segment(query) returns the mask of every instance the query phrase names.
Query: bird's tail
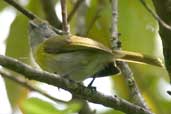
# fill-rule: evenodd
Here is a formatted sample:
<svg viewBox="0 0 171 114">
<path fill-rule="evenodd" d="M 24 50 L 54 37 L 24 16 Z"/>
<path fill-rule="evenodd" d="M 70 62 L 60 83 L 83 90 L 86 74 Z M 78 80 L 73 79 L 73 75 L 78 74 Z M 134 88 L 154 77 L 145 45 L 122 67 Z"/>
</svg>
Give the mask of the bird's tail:
<svg viewBox="0 0 171 114">
<path fill-rule="evenodd" d="M 164 67 L 164 66 L 161 59 L 159 58 L 157 58 L 150 56 L 139 53 L 126 51 L 117 50 L 113 50 L 115 51 L 112 51 L 114 55 L 114 58 L 119 61 L 123 61 L 137 63 L 144 64 L 148 64 L 160 67 Z"/>
</svg>

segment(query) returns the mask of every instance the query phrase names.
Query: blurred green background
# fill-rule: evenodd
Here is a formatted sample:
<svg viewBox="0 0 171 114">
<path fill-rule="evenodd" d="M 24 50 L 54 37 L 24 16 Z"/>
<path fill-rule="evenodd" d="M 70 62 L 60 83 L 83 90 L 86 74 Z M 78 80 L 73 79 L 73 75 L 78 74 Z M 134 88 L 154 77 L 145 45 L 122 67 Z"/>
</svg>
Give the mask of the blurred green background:
<svg viewBox="0 0 171 114">
<path fill-rule="evenodd" d="M 138 0 L 119 0 L 119 33 L 121 34 L 120 38 L 122 43 L 122 48 L 125 50 L 133 51 L 142 53 L 163 58 L 162 54 L 162 50 L 161 43 L 158 33 L 158 24 L 153 18 L 146 10 Z M 94 39 L 108 46 L 110 43 L 109 39 L 111 35 L 110 31 L 111 25 L 111 5 L 110 0 L 90 0 L 89 2 L 83 3 L 74 16 L 70 23 L 71 33 L 89 37 Z M 133 64 L 129 64 L 134 74 L 134 77 L 143 96 L 150 109 L 157 114 L 171 114 L 171 97 L 166 94 L 166 90 L 171 86 L 168 85 L 169 79 L 165 70 L 157 67 L 147 65 Z M 27 96 L 29 92 L 28 90 L 9 80 L 5 80 L 7 90 L 9 98 L 13 108 L 20 107 L 21 112 L 24 114 L 70 114 L 76 112 L 81 109 L 79 103 L 68 104 L 63 110 L 53 104 L 42 100 L 37 98 L 30 98 L 26 100 Z M 28 64 L 32 65 L 30 57 L 30 52 L 28 40 L 28 19 L 19 12 L 16 12 L 16 16 L 11 25 L 10 30 L 5 42 L 6 46 L 5 54 L 12 57 L 16 58 Z M 117 93 L 114 93 L 125 99 L 130 100 L 129 92 L 126 84 L 122 75 L 118 75 L 111 78 L 113 87 L 111 88 Z M 41 2 L 44 0 L 28 0 L 23 6 L 42 18 L 45 19 L 44 13 L 42 9 Z M 122 114 L 124 113 L 111 109 L 100 112 L 103 114 Z M 12 8 L 2 0 L 0 2 L 0 11 L 2 12 L 8 8 Z M 67 2 L 68 8 L 68 12 L 70 12 L 74 6 L 75 0 L 71 0 Z M 149 6 L 153 7 L 151 0 L 146 0 Z M 58 7 L 59 5 L 59 1 L 55 0 Z M 57 10 L 57 14 L 60 14 L 59 10 Z M 13 7 L 12 10 L 16 10 Z M 3 23 L 6 23 L 5 19 Z"/>
</svg>

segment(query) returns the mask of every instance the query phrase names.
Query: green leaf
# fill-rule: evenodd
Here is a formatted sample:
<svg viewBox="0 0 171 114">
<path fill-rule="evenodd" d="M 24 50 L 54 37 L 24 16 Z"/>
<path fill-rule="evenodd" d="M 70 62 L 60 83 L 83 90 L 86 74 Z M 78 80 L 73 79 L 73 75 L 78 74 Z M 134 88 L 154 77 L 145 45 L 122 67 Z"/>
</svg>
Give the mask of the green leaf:
<svg viewBox="0 0 171 114">
<path fill-rule="evenodd" d="M 28 6 L 27 6 L 29 11 L 33 12 L 33 13 L 39 17 L 41 17 L 43 20 L 44 16 L 44 15 L 41 4 L 41 0 L 30 0 Z"/>
<path fill-rule="evenodd" d="M 140 1 L 135 0 L 131 1 L 120 0 L 119 3 L 119 19 L 118 17 L 119 25 L 119 33 L 121 33 L 120 40 L 121 38 L 122 46 L 123 50 L 135 51 L 136 52 L 147 54 L 153 56 L 154 56 L 155 50 L 156 36 L 158 28 L 156 21 L 153 18 L 147 11 L 140 2 Z M 135 67 L 132 67 L 133 72 L 136 71 L 141 71 L 138 73 L 133 75 L 137 76 L 139 83 L 141 83 L 146 82 L 144 81 L 146 80 L 142 81 L 141 76 L 144 77 L 149 76 L 153 71 L 153 73 L 158 71 L 159 70 L 149 65 L 145 65 L 131 64 L 132 65 Z M 151 1 L 148 1 L 148 3 L 151 7 L 152 6 Z M 120 84 L 116 86 L 119 88 L 122 87 L 120 82 Z M 116 83 L 120 81 L 116 80 Z"/>
<path fill-rule="evenodd" d="M 27 22 L 26 18 L 21 15 L 20 15 L 18 16 L 17 16 L 13 23 L 12 23 L 9 37 L 8 38 L 6 41 L 6 55 L 9 56 L 16 58 L 24 62 L 29 63 L 30 60 L 29 55 L 29 51 L 27 30 Z M 8 95 L 10 102 L 12 105 L 14 107 L 21 102 L 25 95 L 26 98 L 27 91 L 26 93 L 27 90 L 19 85 L 13 82 L 14 81 L 5 80 L 7 89 Z M 18 74 L 11 72 L 14 76 L 18 76 Z M 16 94 L 16 93 L 20 93 L 21 94 Z"/>
<path fill-rule="evenodd" d="M 6 42 L 7 47 L 6 50 L 6 55 L 14 57 L 19 59 L 23 61 L 27 61 L 28 63 L 29 59 L 29 49 L 28 36 L 27 32 L 28 34 L 28 23 L 27 25 L 28 21 L 25 17 L 23 17 L 24 16 L 20 15 L 18 16 L 17 16 L 15 20 L 12 24 L 11 27 L 10 34 Z"/>
<path fill-rule="evenodd" d="M 64 112 L 66 112 L 68 114 L 74 113 L 78 112 L 81 108 L 82 106 L 80 102 L 71 102 L 70 104 L 69 102 L 67 109 L 64 110 Z"/>
<path fill-rule="evenodd" d="M 26 100 L 22 103 L 21 108 L 21 109 L 24 114 L 68 114 L 75 113 L 79 111 L 81 107 L 81 104 L 77 102 L 75 102 L 69 103 L 66 109 L 62 110 L 57 109 L 55 106 L 48 102 L 42 100 L 38 98 L 30 98 Z"/>
<path fill-rule="evenodd" d="M 108 46 L 110 46 L 110 42 L 109 42 L 111 34 L 110 35 L 111 19 L 111 8 L 109 2 L 110 1 L 93 1 L 93 0 L 90 2 L 90 6 L 89 6 L 87 11 L 88 13 L 86 15 L 86 24 L 87 28 L 86 28 L 88 32 L 87 35 L 87 36 L 100 42 Z M 96 20 L 95 21 L 95 22 L 92 21 Z"/>
<path fill-rule="evenodd" d="M 0 11 L 4 9 L 7 5 L 7 3 L 6 3 L 2 0 L 0 0 Z"/>
<path fill-rule="evenodd" d="M 152 16 L 147 11 L 140 2 L 136 0 L 132 1 L 119 0 L 119 32 L 121 33 L 121 37 L 120 38 L 122 41 L 122 47 L 125 49 L 140 52 L 142 52 L 150 55 L 154 53 L 156 35 L 158 31 L 158 27 L 156 22 Z M 152 3 L 150 2 L 148 1 L 148 3 Z"/>
<path fill-rule="evenodd" d="M 28 21 L 29 21 L 26 16 L 19 12 L 17 12 L 17 16 L 15 20 L 14 21 L 11 26 L 9 35 L 7 40 L 6 41 L 6 55 L 9 56 L 16 58 L 19 60 L 24 62 L 30 64 L 30 54 L 29 56 L 30 48 L 28 38 L 29 37 L 28 32 Z M 19 85 L 13 82 L 14 81 L 5 80 L 7 89 L 8 96 L 11 104 L 12 104 L 12 107 L 16 107 L 16 105 L 20 104 L 26 96 L 28 92 L 27 89 L 26 89 Z M 37 14 L 41 13 L 41 6 L 40 6 L 38 1 L 32 0 L 31 0 L 28 5 L 30 9 L 35 10 L 36 13 L 37 11 Z M 18 76 L 18 74 L 16 74 L 13 72 L 12 72 L 14 76 Z M 16 94 L 16 93 L 20 93 L 21 94 Z M 35 5 L 32 5 L 33 4 Z"/>
<path fill-rule="evenodd" d="M 37 98 L 30 98 L 26 100 L 22 103 L 21 108 L 22 112 L 25 114 L 65 114 L 63 111 L 59 110 L 56 108 L 51 104 L 50 103 Z"/>
</svg>

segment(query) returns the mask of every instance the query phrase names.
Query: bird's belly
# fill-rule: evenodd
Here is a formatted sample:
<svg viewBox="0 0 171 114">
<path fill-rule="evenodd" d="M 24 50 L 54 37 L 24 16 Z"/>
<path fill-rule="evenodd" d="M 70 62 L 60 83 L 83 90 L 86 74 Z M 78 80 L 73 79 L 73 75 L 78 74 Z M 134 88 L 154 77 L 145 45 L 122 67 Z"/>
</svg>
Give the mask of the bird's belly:
<svg viewBox="0 0 171 114">
<path fill-rule="evenodd" d="M 58 54 L 54 55 L 55 54 L 42 54 L 40 58 L 38 58 L 38 56 L 36 61 L 42 69 L 43 69 L 50 72 L 59 74 L 62 76 L 68 76 L 69 78 L 70 79 L 78 81 L 81 81 L 91 76 L 104 67 L 108 62 L 112 60 L 111 57 L 111 56 L 101 53 L 97 52 L 84 51 L 84 52 L 77 51 L 75 52 L 70 52 Z"/>
</svg>

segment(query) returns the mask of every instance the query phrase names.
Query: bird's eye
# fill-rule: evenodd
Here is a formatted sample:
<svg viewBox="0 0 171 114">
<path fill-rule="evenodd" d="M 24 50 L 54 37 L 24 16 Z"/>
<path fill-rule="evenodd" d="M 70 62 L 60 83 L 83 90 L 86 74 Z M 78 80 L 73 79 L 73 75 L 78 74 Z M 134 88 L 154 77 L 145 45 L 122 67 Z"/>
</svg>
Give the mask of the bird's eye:
<svg viewBox="0 0 171 114">
<path fill-rule="evenodd" d="M 47 29 L 48 28 L 48 24 L 46 23 L 42 23 L 41 28 L 43 29 Z"/>
</svg>

